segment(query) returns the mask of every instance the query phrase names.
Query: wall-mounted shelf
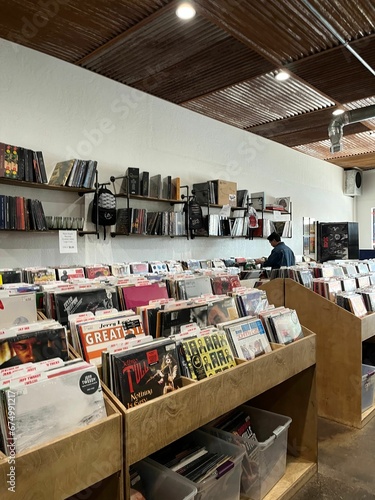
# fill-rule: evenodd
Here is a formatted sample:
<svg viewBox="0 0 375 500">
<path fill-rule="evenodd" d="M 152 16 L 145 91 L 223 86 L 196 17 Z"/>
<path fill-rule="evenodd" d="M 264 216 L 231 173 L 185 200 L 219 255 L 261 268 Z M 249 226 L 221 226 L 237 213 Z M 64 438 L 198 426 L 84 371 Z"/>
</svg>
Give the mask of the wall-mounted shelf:
<svg viewBox="0 0 375 500">
<path fill-rule="evenodd" d="M 5 184 L 23 187 L 24 188 L 33 188 L 40 189 L 57 191 L 78 193 L 80 195 L 91 193 L 95 193 L 95 189 L 90 189 L 74 187 L 49 185 L 48 183 L 38 183 L 34 182 L 11 179 L 2 177 L 0 180 L 0 184 Z"/>
</svg>

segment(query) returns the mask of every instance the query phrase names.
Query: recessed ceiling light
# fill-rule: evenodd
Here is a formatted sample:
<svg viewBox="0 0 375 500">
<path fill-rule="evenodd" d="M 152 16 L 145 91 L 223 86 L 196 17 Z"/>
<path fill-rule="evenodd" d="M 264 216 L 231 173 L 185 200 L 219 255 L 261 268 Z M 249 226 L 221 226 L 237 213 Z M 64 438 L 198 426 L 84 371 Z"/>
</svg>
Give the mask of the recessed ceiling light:
<svg viewBox="0 0 375 500">
<path fill-rule="evenodd" d="M 335 109 L 332 113 L 332 115 L 336 116 L 339 115 L 343 114 L 345 111 L 344 109 L 339 108 Z"/>
<path fill-rule="evenodd" d="M 191 3 L 185 2 L 181 4 L 180 4 L 176 10 L 176 15 L 180 18 L 186 20 L 192 19 L 195 16 L 196 12 L 194 8 Z"/>
<path fill-rule="evenodd" d="M 290 78 L 290 74 L 285 71 L 281 70 L 276 73 L 275 78 L 280 81 L 284 81 Z"/>
</svg>

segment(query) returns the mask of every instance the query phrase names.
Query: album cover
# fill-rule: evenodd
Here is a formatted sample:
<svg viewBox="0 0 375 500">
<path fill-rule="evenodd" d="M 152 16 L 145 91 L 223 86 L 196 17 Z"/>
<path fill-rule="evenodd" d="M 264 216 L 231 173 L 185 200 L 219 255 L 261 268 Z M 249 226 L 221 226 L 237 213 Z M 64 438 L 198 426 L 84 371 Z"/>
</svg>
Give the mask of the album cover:
<svg viewBox="0 0 375 500">
<path fill-rule="evenodd" d="M 13 407 L 15 411 L 15 445 L 17 453 L 53 440 L 61 436 L 106 417 L 106 411 L 99 376 L 96 368 L 87 364 L 79 369 L 71 368 L 71 372 L 44 380 L 25 386 L 12 387 L 12 392 L 6 390 L 8 402 L 15 393 L 15 403 Z"/>
<path fill-rule="evenodd" d="M 180 375 L 176 345 L 174 341 L 167 339 L 157 340 L 150 344 L 119 353 L 113 355 L 114 370 L 116 379 L 117 395 L 126 408 L 131 408 L 177 389 L 177 381 Z"/>
<path fill-rule="evenodd" d="M 54 299 L 57 320 L 64 325 L 68 325 L 68 315 L 77 313 L 89 311 L 94 313 L 99 310 L 117 308 L 113 301 L 112 287 L 106 288 L 98 288 L 86 290 L 75 290 L 63 292 L 54 292 Z"/>
<path fill-rule="evenodd" d="M 59 327 L 17 333 L 13 336 L 0 337 L 0 369 L 7 368 L 28 363 L 33 363 L 56 358 L 60 358 L 64 361 L 68 360 L 68 345 L 66 329 L 60 325 Z"/>
</svg>

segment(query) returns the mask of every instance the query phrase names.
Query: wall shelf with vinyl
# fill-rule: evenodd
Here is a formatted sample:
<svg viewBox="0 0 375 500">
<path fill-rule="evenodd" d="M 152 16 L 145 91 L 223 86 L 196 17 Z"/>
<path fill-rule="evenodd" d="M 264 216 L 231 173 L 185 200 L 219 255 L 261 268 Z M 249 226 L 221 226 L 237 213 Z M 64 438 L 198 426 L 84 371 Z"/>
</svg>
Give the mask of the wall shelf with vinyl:
<svg viewBox="0 0 375 500">
<path fill-rule="evenodd" d="M 188 238 L 189 236 L 186 231 L 185 214 L 182 209 L 176 211 L 170 207 L 177 205 L 187 206 L 186 197 L 183 193 L 180 200 L 180 194 L 176 195 L 176 198 L 170 198 L 138 195 L 130 193 L 129 179 L 127 175 L 115 177 L 111 175 L 110 180 L 113 184 L 113 190 L 116 198 L 126 200 L 126 207 L 117 207 L 117 218 L 115 230 L 111 232 L 111 237 L 122 236 L 168 237 L 170 238 L 181 237 Z M 121 189 L 123 192 L 116 193 L 115 180 L 122 179 Z M 178 193 L 188 187 L 178 185 Z M 164 210 L 159 206 L 169 204 L 168 209 Z M 156 206 L 156 210 L 149 209 L 150 206 Z"/>
</svg>

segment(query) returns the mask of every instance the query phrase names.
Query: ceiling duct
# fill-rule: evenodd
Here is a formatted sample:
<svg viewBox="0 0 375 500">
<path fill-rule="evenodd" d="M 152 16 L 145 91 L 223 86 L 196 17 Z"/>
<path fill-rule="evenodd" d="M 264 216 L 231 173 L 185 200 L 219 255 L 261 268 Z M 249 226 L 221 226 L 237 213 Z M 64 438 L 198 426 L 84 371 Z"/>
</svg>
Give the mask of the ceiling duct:
<svg viewBox="0 0 375 500">
<path fill-rule="evenodd" d="M 340 115 L 333 118 L 329 124 L 328 128 L 328 132 L 331 143 L 330 152 L 333 153 L 340 152 L 342 149 L 341 141 L 343 134 L 343 127 L 346 125 L 370 119 L 375 117 L 375 105 L 370 105 L 370 106 L 349 111 L 347 111 Z"/>
</svg>

